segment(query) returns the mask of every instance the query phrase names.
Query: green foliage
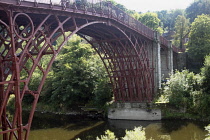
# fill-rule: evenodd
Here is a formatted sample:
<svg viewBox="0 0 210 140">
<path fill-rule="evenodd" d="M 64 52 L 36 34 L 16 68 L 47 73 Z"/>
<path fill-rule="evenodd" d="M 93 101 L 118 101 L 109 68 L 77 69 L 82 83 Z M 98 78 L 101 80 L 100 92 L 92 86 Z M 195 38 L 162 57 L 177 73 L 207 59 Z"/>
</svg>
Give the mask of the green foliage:
<svg viewBox="0 0 210 140">
<path fill-rule="evenodd" d="M 206 138 L 204 139 L 206 140 L 210 140 L 210 125 L 209 125 L 205 127 L 205 130 L 208 131 L 208 134 Z"/>
<path fill-rule="evenodd" d="M 146 12 L 148 13 L 145 13 L 141 14 L 139 20 L 144 24 L 149 27 L 153 29 L 156 29 L 159 25 L 160 19 L 158 19 L 158 17 L 156 13 Z"/>
<path fill-rule="evenodd" d="M 169 80 L 163 88 L 159 99 L 158 102 L 164 101 L 166 102 L 168 101 L 170 106 L 179 109 L 186 109 L 186 112 L 183 113 L 190 113 L 188 114 L 183 114 L 181 111 L 180 114 L 174 114 L 173 112 L 165 113 L 169 116 L 173 115 L 178 115 L 177 117 L 187 118 L 187 117 L 191 118 L 195 118 L 199 117 L 201 118 L 210 119 L 210 109 L 209 111 L 210 103 L 210 84 L 209 86 L 210 80 L 210 56 L 206 56 L 204 66 L 201 70 L 201 74 L 195 74 L 187 70 L 183 70 L 182 72 L 177 71 L 176 73 L 170 76 Z M 190 115 L 190 114 L 194 114 L 198 117 L 194 117 Z"/>
<path fill-rule="evenodd" d="M 210 20 L 209 16 L 206 15 L 202 15 L 195 19 L 195 22 L 193 22 L 192 27 L 190 33 L 190 40 L 188 44 L 189 51 L 189 56 L 192 61 L 197 63 L 198 64 L 193 67 L 198 69 L 203 66 L 204 58 L 206 55 L 210 53 L 210 38 L 209 40 L 210 34 L 210 27 L 209 22 Z"/>
<path fill-rule="evenodd" d="M 167 10 L 161 10 L 163 11 L 158 11 L 156 12 L 158 16 L 159 20 L 160 19 L 163 24 L 163 28 L 166 28 L 170 26 L 169 20 L 167 19 L 169 19 L 169 15 Z"/>
<path fill-rule="evenodd" d="M 206 14 L 210 14 L 210 0 L 197 0 L 193 2 L 186 10 L 187 17 L 190 18 L 190 22 L 193 22 L 195 18 L 199 15 Z"/>
<path fill-rule="evenodd" d="M 173 44 L 176 46 L 179 46 L 180 48 L 184 47 L 181 45 L 183 44 L 182 40 L 185 35 L 189 32 L 189 19 L 186 19 L 186 17 L 181 15 L 178 15 L 175 22 L 175 33 L 176 31 L 174 38 Z"/>
<path fill-rule="evenodd" d="M 136 127 L 138 128 L 134 128 L 134 130 L 129 130 L 131 131 L 126 130 L 126 135 L 121 139 L 124 140 L 146 140 L 145 131 L 142 127 Z M 150 140 L 152 140 L 151 138 Z"/>
<path fill-rule="evenodd" d="M 125 140 L 146 140 L 145 131 L 142 127 L 136 127 L 138 128 L 134 128 L 134 130 L 129 130 L 131 131 L 126 130 L 126 132 L 125 136 L 120 139 Z M 114 134 L 114 133 L 109 130 L 108 129 L 105 133 L 105 135 L 103 135 L 99 138 L 98 136 L 97 139 L 98 140 L 118 140 Z M 151 138 L 147 140 L 152 140 L 152 138 Z"/>
<path fill-rule="evenodd" d="M 184 107 L 188 110 L 192 110 L 195 107 L 197 99 L 200 95 L 201 94 L 200 90 L 202 77 L 198 74 L 196 76 L 194 73 L 190 72 L 187 70 L 183 70 L 182 72 L 176 71 L 176 73 L 171 75 L 169 79 L 164 87 L 163 92 L 164 94 L 162 95 L 169 99 L 168 100 L 170 105 L 175 107 L 178 109 L 180 109 Z"/>
<path fill-rule="evenodd" d="M 164 120 L 164 118 L 167 119 L 192 119 L 196 120 L 199 119 L 199 116 L 194 114 L 191 112 L 190 113 L 182 112 L 174 110 L 170 109 L 172 108 L 168 108 L 164 110 L 162 110 L 163 118 Z"/>
<path fill-rule="evenodd" d="M 115 135 L 114 133 L 109 130 L 107 130 L 106 132 L 105 130 L 105 135 L 103 135 L 99 138 L 98 136 L 96 139 L 97 140 L 118 140 Z"/>
<path fill-rule="evenodd" d="M 184 15 L 184 10 L 180 9 L 175 9 L 177 10 L 169 10 L 171 11 L 164 10 L 156 12 L 158 15 L 158 17 L 161 21 L 163 25 L 163 27 L 165 30 L 165 32 L 167 28 L 168 31 L 173 31 L 175 26 L 175 23 L 177 16 L 182 15 Z"/>
<path fill-rule="evenodd" d="M 131 15 L 131 16 L 137 20 L 141 19 L 140 18 L 140 14 L 136 12 Z"/>
<path fill-rule="evenodd" d="M 195 61 L 203 63 L 204 61 L 204 57 L 210 53 L 210 16 L 208 15 L 199 15 L 192 24 L 189 36 L 190 38 L 188 45 L 188 49 L 189 57 Z"/>
<path fill-rule="evenodd" d="M 210 81 L 210 55 L 209 55 L 205 57 L 204 67 L 201 69 L 201 73 L 204 78 L 203 79 L 203 90 L 205 94 L 210 95 L 210 83 L 209 85 Z"/>
<path fill-rule="evenodd" d="M 109 0 L 112 4 L 121 10 L 127 13 L 132 15 L 132 14 L 136 12 L 134 10 L 130 10 L 128 9 L 123 5 L 116 2 L 114 1 L 116 0 Z"/>
<path fill-rule="evenodd" d="M 41 102 L 45 102 L 52 105 L 56 110 L 61 109 L 66 110 L 75 107 L 84 105 L 90 102 L 98 106 L 103 106 L 107 101 L 111 100 L 112 95 L 111 92 L 111 88 L 108 83 L 109 81 L 106 71 L 98 55 L 96 55 L 94 51 L 89 44 L 85 44 L 79 36 L 73 36 L 68 42 L 66 46 L 64 46 L 61 52 L 53 64 L 52 69 L 48 76 L 44 89 L 45 89 L 42 98 Z"/>
<path fill-rule="evenodd" d="M 100 79 L 96 82 L 95 87 L 93 92 L 94 94 L 92 105 L 99 107 L 99 108 L 104 107 L 106 107 L 103 105 L 106 105 L 107 101 L 110 101 L 112 96 L 111 91 L 111 85 L 109 83 L 109 79 L 105 77 L 104 77 Z"/>
<path fill-rule="evenodd" d="M 204 61 L 204 57 L 210 53 L 210 16 L 208 15 L 199 15 L 192 24 L 191 27 L 190 33 L 189 35 L 190 39 L 187 46 L 189 50 L 188 49 L 188 54 L 191 59 L 199 64 L 197 67 L 197 69 L 200 69 Z"/>
<path fill-rule="evenodd" d="M 210 103 L 210 95 L 203 94 L 199 100 L 199 102 L 197 106 L 199 107 L 195 108 L 199 111 L 197 113 L 202 117 L 208 119 L 210 119 L 210 109 L 209 111 Z"/>
<path fill-rule="evenodd" d="M 210 81 L 210 55 L 208 56 L 206 56 L 205 59 L 204 66 L 201 70 L 201 74 L 203 77 L 202 87 L 203 93 L 200 103 L 199 110 L 200 110 L 200 114 L 203 116 L 209 116 L 210 114 L 210 109 L 209 111 L 210 103 L 210 83 L 209 85 Z"/>
<path fill-rule="evenodd" d="M 163 32 L 163 30 L 160 26 L 160 19 L 159 19 L 157 14 L 155 13 L 148 12 L 146 13 L 140 14 L 140 15 L 138 20 L 145 25 L 154 30 L 159 32 L 161 35 Z M 136 16 L 135 14 L 134 16 Z"/>
</svg>

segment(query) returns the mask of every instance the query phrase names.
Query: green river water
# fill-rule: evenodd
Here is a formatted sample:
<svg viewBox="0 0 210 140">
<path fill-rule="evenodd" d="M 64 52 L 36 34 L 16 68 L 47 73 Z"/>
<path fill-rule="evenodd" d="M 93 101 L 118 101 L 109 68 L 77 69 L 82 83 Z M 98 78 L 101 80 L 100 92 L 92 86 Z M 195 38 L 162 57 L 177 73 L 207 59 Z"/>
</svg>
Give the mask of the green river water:
<svg viewBox="0 0 210 140">
<path fill-rule="evenodd" d="M 97 136 L 103 135 L 105 130 L 109 129 L 110 131 L 114 132 L 117 137 L 123 137 L 125 134 L 125 129 L 130 130 L 134 128 L 134 127 L 143 126 L 145 129 L 147 139 L 151 138 L 151 137 L 155 140 L 203 140 L 207 134 L 204 128 L 209 123 L 205 122 L 192 121 L 180 120 L 174 120 L 152 121 L 138 121 L 116 120 L 108 120 L 98 119 L 81 115 L 62 115 L 46 113 L 36 113 L 34 119 L 33 118 L 32 131 L 31 129 L 29 140 L 75 140 L 76 138 L 80 138 L 83 140 L 95 140 Z"/>
</svg>

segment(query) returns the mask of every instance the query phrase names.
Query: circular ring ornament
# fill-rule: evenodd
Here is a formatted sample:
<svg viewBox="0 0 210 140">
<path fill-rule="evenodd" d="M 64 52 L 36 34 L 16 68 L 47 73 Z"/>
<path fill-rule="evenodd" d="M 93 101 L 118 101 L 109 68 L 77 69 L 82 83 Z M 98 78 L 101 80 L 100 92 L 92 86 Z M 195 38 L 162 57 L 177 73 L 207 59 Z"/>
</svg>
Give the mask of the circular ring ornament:
<svg viewBox="0 0 210 140">
<path fill-rule="evenodd" d="M 17 36 L 22 40 L 29 40 L 31 37 L 32 39 L 32 37 L 34 33 L 34 26 L 33 22 L 29 16 L 27 14 L 23 13 L 20 13 L 16 14 L 13 21 L 13 25 L 16 25 L 16 20 L 19 16 L 23 16 L 27 17 L 28 20 L 30 24 L 29 23 L 26 27 L 18 26 L 19 25 L 15 26 L 14 27 L 14 31 Z M 18 30 L 21 30 L 21 32 L 20 34 Z M 31 32 L 28 32 L 29 31 Z"/>
</svg>

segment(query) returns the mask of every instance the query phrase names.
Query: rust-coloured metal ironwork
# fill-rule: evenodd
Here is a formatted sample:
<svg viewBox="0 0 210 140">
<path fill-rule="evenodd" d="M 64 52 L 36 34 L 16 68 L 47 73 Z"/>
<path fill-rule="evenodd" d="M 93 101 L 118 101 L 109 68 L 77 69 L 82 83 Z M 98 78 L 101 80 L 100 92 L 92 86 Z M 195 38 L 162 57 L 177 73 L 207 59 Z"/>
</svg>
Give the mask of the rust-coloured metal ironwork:
<svg viewBox="0 0 210 140">
<path fill-rule="evenodd" d="M 0 0 L 0 106 L 0 137 L 3 140 L 11 140 L 15 139 L 19 140 L 28 139 L 33 116 L 44 82 L 52 64 L 62 47 L 72 35 L 77 34 L 87 40 L 93 47 L 99 55 L 105 66 L 113 87 L 114 96 L 116 101 L 141 102 L 151 102 L 153 98 L 154 88 L 154 60 L 153 53 L 154 31 L 145 26 L 124 12 L 115 7 L 109 2 L 98 0 L 84 0 L 83 3 L 79 0 L 61 0 L 60 3 L 56 3 L 52 0 Z M 31 105 L 31 111 L 27 121 L 23 123 L 22 116 L 22 101 L 26 96 L 30 96 L 34 99 Z M 38 79 L 40 83 L 38 87 L 33 87 L 33 90 L 29 88 L 31 84 L 31 79 L 37 71 L 43 74 Z M 15 96 L 14 100 L 15 111 L 8 117 L 7 110 L 8 102 L 11 96 Z M 42 65 L 42 61 L 47 57 L 50 58 L 48 65 Z M 161 42 L 163 46 L 168 42 L 161 37 Z M 56 42 L 58 38 L 63 41 Z"/>
</svg>

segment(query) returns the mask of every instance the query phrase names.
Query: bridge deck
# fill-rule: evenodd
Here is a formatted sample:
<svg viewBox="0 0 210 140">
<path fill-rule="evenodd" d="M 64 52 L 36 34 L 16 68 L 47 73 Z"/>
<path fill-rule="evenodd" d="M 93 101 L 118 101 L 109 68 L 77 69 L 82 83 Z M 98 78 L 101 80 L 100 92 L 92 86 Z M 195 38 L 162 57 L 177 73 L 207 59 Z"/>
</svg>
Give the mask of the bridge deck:
<svg viewBox="0 0 210 140">
<path fill-rule="evenodd" d="M 1 5 L 4 4 L 9 5 L 9 7 L 16 7 L 29 8 L 33 9 L 33 8 L 37 9 L 41 9 L 43 14 L 45 9 L 56 11 L 64 14 L 71 13 L 75 13 L 85 15 L 85 16 L 98 17 L 116 21 L 117 23 L 121 23 L 122 25 L 127 27 L 141 35 L 146 37 L 146 38 L 151 40 L 155 40 L 154 31 L 135 19 L 120 9 L 116 7 L 109 2 L 107 2 L 100 0 L 94 0 L 95 3 L 99 3 L 98 5 L 96 4 L 92 4 L 93 0 L 86 0 L 86 3 L 79 6 L 75 4 L 75 0 L 70 0 L 70 3 L 63 2 L 57 3 L 53 3 L 53 1 L 51 0 L 21 0 L 0 0 Z M 160 40 L 162 46 L 168 46 L 169 41 L 163 37 L 161 35 Z M 174 52 L 183 52 L 184 50 L 176 48 L 175 46 L 172 46 Z"/>
</svg>

